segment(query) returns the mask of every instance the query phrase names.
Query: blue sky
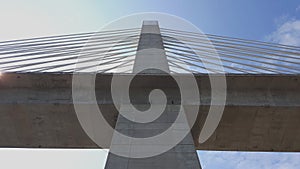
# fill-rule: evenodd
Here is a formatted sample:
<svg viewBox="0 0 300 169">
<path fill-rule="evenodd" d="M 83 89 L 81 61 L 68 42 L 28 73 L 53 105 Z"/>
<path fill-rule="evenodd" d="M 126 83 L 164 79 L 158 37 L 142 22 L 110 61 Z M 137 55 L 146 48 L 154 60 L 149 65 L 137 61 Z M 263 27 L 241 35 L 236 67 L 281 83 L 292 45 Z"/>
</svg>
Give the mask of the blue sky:
<svg viewBox="0 0 300 169">
<path fill-rule="evenodd" d="M 112 0 L 108 1 L 98 0 L 54 0 L 49 1 L 33 0 L 13 0 L 7 1 L 1 0 L 0 9 L 0 18 L 1 22 L 0 31 L 0 41 L 61 34 L 96 31 L 110 21 L 126 15 L 138 12 L 163 12 L 179 16 L 188 20 L 197 26 L 206 33 L 279 43 L 300 46 L 300 1 L 298 0 L 228 0 L 155 0 Z M 0 167 L 13 168 L 39 168 L 46 163 L 49 168 L 64 166 L 59 168 L 71 168 L 75 169 L 86 168 L 86 163 L 91 168 L 99 168 L 105 159 L 103 153 L 89 150 L 81 151 L 71 151 L 59 150 L 55 151 L 25 150 L 6 150 L 0 150 Z M 252 153 L 230 152 L 202 152 L 198 152 L 204 169 L 246 169 L 250 168 L 273 169 L 298 169 L 300 165 L 300 155 L 292 153 Z"/>
<path fill-rule="evenodd" d="M 198 154 L 199 154 L 203 169 L 255 169 L 253 168 L 262 169 L 298 169 L 300 165 L 300 153 L 279 153 L 259 152 L 261 153 L 253 152 L 229 152 L 223 153 L 225 152 L 203 151 L 199 151 Z"/>
<path fill-rule="evenodd" d="M 191 1 L 177 0 L 132 0 L 128 1 L 122 0 L 112 0 L 108 1 L 98 0 L 66 0 L 62 1 L 56 0 L 48 1 L 26 0 L 12 0 L 1 2 L 0 9 L 1 28 L 0 29 L 0 40 L 15 39 L 36 36 L 49 36 L 49 35 L 96 31 L 108 22 L 123 16 L 138 12 L 165 12 L 185 18 L 197 26 L 206 33 L 222 35 L 259 40 L 264 40 L 287 22 L 297 22 L 300 18 L 299 1 L 295 0 L 253 0 L 249 1 L 233 0 L 195 0 Z M 297 25 L 292 25 L 292 29 L 296 29 Z"/>
</svg>

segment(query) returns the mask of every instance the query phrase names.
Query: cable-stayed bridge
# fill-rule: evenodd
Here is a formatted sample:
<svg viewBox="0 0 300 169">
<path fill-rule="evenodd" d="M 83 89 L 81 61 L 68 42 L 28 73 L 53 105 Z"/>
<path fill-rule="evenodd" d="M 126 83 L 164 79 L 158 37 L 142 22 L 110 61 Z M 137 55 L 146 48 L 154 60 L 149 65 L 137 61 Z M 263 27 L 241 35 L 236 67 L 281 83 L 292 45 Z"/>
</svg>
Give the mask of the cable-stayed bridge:
<svg viewBox="0 0 300 169">
<path fill-rule="evenodd" d="M 64 72 L 73 73 L 77 63 L 78 54 L 87 56 L 85 62 L 90 63 L 89 67 L 76 68 L 79 71 L 85 71 L 92 67 L 98 67 L 98 73 L 130 73 L 132 69 L 141 29 L 139 28 L 134 28 L 130 29 L 76 34 L 9 41 L 0 43 L 1 55 L 1 64 L 0 70 L 3 72 L 54 72 L 59 73 Z M 211 54 L 213 50 L 216 50 L 222 61 L 225 73 L 232 74 L 299 74 L 300 70 L 299 61 L 300 48 L 295 46 L 291 46 L 227 37 L 214 35 L 204 34 L 161 28 L 161 33 L 169 65 L 172 73 L 180 73 L 186 69 L 195 73 L 220 73 L 213 69 L 216 58 Z M 94 62 L 104 51 L 108 52 L 100 65 Z M 200 59 L 194 52 L 189 49 L 189 45 L 194 50 L 198 50 L 205 58 Z M 204 67 L 203 63 L 212 65 L 211 71 Z M 215 49 L 212 49 L 205 38 L 208 38 L 213 45 Z M 124 67 L 129 68 L 118 72 L 117 68 Z M 180 67 L 182 62 L 186 63 L 189 67 Z M 108 49 L 111 44 L 116 44 L 113 49 Z"/>
<path fill-rule="evenodd" d="M 99 146 L 79 122 L 73 104 L 72 89 L 73 75 L 86 76 L 94 76 L 96 102 L 107 122 L 119 132 L 133 137 L 146 138 L 166 130 L 173 121 L 179 104 L 183 105 L 185 114 L 190 117 L 189 112 L 196 107 L 199 109 L 190 133 L 180 142 L 171 149 L 156 157 L 140 158 L 121 157 L 112 153 L 108 156 L 107 168 L 199 168 L 195 149 L 206 150 L 263 151 L 277 151 L 300 152 L 300 146 L 300 75 L 300 47 L 283 45 L 242 39 L 163 28 L 159 28 L 157 22 L 144 22 L 143 28 L 136 28 L 56 36 L 0 42 L 0 69 L 1 73 L 0 82 L 0 147 L 46 148 L 110 148 L 114 147 L 118 150 L 122 150 L 130 144 L 132 152 L 135 145 L 131 143 L 121 144 L 111 131 L 102 135 L 107 139 Z M 155 123 L 139 125 L 119 115 L 119 110 L 126 110 L 128 102 L 115 105 L 111 91 L 113 76 L 124 78 L 133 78 L 135 82 L 130 85 L 130 101 L 137 109 L 145 111 L 149 108 L 149 101 L 148 96 L 151 90 L 158 88 L 166 92 L 166 107 L 163 113 Z M 223 105 L 212 104 L 212 85 L 210 77 L 219 77 L 226 76 L 226 99 L 224 112 L 220 122 L 210 138 L 203 143 L 199 144 L 199 136 L 205 125 L 211 107 L 219 107 Z M 184 100 L 178 91 L 178 87 L 166 72 L 184 81 L 189 80 L 186 74 L 191 73 L 198 85 L 200 105 L 191 98 Z M 162 70 L 147 69 L 141 73 L 142 69 L 152 67 Z M 93 103 L 76 103 L 85 106 Z M 93 125 L 97 122 L 90 121 Z"/>
</svg>

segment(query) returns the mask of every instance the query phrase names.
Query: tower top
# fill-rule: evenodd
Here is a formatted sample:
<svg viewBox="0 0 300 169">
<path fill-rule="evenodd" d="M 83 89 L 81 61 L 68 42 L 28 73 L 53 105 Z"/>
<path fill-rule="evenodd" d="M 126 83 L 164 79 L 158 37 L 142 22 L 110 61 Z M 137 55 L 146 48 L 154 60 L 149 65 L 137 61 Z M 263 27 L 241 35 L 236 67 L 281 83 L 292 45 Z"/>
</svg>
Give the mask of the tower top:
<svg viewBox="0 0 300 169">
<path fill-rule="evenodd" d="M 142 29 L 141 33 L 143 34 L 144 33 L 159 34 L 160 34 L 159 22 L 155 20 L 144 20 L 143 22 Z"/>
<path fill-rule="evenodd" d="M 159 25 L 158 21 L 154 20 L 145 20 L 144 22 L 143 20 L 143 25 Z"/>
</svg>

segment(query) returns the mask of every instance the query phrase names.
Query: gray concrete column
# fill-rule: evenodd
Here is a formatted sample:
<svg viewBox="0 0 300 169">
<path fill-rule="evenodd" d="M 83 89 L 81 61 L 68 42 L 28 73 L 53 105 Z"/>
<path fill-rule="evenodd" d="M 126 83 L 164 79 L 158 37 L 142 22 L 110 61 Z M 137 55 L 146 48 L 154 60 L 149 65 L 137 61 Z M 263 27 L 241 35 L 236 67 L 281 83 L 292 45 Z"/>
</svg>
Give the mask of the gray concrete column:
<svg viewBox="0 0 300 169">
<path fill-rule="evenodd" d="M 110 153 L 109 153 L 105 169 L 182 169 L 201 169 L 191 133 L 188 133 L 183 140 L 168 151 L 162 153 L 156 156 L 144 158 L 130 158 L 134 147 L 140 146 L 142 151 L 152 151 L 150 147 L 169 146 L 162 143 L 156 142 L 150 145 L 137 145 L 132 142 L 132 140 L 118 140 L 117 137 L 113 136 L 111 149 L 123 149 L 119 151 L 127 151 L 129 157 L 123 157 Z M 158 23 L 157 21 L 144 21 L 141 33 L 136 57 L 133 70 L 134 73 L 139 73 L 142 71 L 143 74 L 154 74 L 169 73 L 170 71 L 165 53 Z M 161 115 L 153 121 L 148 123 L 139 123 L 131 121 L 120 115 L 118 117 L 115 130 L 125 135 L 135 138 L 146 138 L 157 135 L 167 130 L 174 122 L 177 117 L 180 107 L 177 103 L 168 102 L 167 106 Z M 134 104 L 135 108 L 139 110 L 147 110 L 150 105 L 145 104 L 145 101 L 142 101 L 143 104 Z M 151 87 L 144 88 L 145 91 L 150 91 L 156 88 L 156 83 L 158 82 L 153 81 L 153 86 Z M 167 98 L 173 97 L 175 95 L 180 95 L 180 93 L 172 93 L 172 94 L 165 92 Z M 128 105 L 122 104 L 120 108 L 121 111 L 126 109 Z M 174 135 L 182 130 L 183 129 L 173 129 Z M 144 99 L 148 99 L 148 95 L 146 95 Z M 164 90 L 164 87 L 159 89 Z M 146 68 L 151 68 L 149 69 L 143 70 Z M 142 94 L 148 94 L 146 92 Z M 148 148 L 142 147 L 147 146 Z"/>
<path fill-rule="evenodd" d="M 169 73 L 170 72 L 163 44 L 163 41 L 160 33 L 160 29 L 157 21 L 144 21 L 143 24 L 139 41 L 137 52 L 133 69 L 133 73 L 138 73 L 143 70 L 144 70 L 143 73 L 150 74 L 159 74 L 163 71 L 167 73 Z M 143 69 L 148 68 L 147 70 Z M 160 70 L 155 70 L 155 69 L 159 69 Z"/>
</svg>

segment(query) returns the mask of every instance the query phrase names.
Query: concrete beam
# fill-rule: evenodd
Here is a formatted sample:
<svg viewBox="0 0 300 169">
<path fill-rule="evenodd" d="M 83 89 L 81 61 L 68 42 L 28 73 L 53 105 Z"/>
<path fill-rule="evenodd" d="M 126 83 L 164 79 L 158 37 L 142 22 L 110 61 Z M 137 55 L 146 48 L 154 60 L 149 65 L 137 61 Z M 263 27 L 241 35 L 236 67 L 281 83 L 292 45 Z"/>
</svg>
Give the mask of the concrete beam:
<svg viewBox="0 0 300 169">
<path fill-rule="evenodd" d="M 207 75 L 194 75 L 198 83 L 201 99 L 201 103 L 199 114 L 196 122 L 192 130 L 192 135 L 197 148 L 203 150 L 228 150 L 251 151 L 275 151 L 300 152 L 300 98 L 300 75 L 226 75 L 228 89 L 227 100 L 223 117 L 217 129 L 213 135 L 205 144 L 198 145 L 198 137 L 209 107 L 210 99 L 210 87 L 209 80 Z M 43 73 L 39 74 L 33 73 L 25 74 L 7 73 L 1 75 L 0 82 L 0 147 L 45 148 L 99 148 L 87 136 L 83 131 L 76 117 L 72 103 L 71 89 L 72 79 L 72 74 L 53 74 Z M 112 126 L 115 126 L 118 114 L 112 102 L 110 92 L 112 74 L 98 74 L 95 81 L 96 85 L 96 92 L 98 104 L 106 118 Z M 170 91 L 177 90 L 175 86 L 166 75 L 137 75 L 137 81 L 131 85 L 136 91 L 144 89 L 163 88 Z M 197 106 L 190 102 L 185 106 L 187 115 L 189 106 Z M 141 104 L 139 98 L 131 102 Z M 179 102 L 179 98 L 174 97 L 173 103 Z M 144 97 L 145 93 L 141 92 L 140 97 Z M 82 74 L 82 76 L 92 76 L 88 74 Z M 155 85 L 149 85 L 154 82 L 156 82 Z M 118 76 L 129 76 L 131 75 L 120 75 Z M 185 75 L 180 75 L 182 79 Z"/>
</svg>

